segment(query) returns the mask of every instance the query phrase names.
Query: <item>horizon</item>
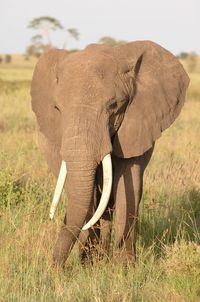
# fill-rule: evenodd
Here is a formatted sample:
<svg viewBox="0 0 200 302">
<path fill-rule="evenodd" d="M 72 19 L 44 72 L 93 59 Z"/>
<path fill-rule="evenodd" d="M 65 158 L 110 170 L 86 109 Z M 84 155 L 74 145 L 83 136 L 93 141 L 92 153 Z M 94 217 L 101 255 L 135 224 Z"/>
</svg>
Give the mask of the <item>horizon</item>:
<svg viewBox="0 0 200 302">
<path fill-rule="evenodd" d="M 2 0 L 0 15 L 0 54 L 24 54 L 32 36 L 40 32 L 36 30 L 32 30 L 27 28 L 30 21 L 35 18 L 42 16 L 50 16 L 59 20 L 65 28 L 76 28 L 80 34 L 80 41 L 75 41 L 72 39 L 68 39 L 68 45 L 67 49 L 82 49 L 87 45 L 93 43 L 97 43 L 100 38 L 104 36 L 109 36 L 115 39 L 128 41 L 143 40 L 151 40 L 159 44 L 176 55 L 182 52 L 194 52 L 200 55 L 200 45 L 197 40 L 198 35 L 197 30 L 200 26 L 200 21 L 197 15 L 200 8 L 200 3 L 196 0 L 170 0 L 166 3 L 162 3 L 158 0 L 152 0 L 150 4 L 147 0 L 142 0 L 138 3 L 130 0 L 118 0 L 114 1 L 98 0 L 86 0 L 83 2 L 68 0 L 60 0 L 59 3 L 50 3 L 46 0 L 40 2 L 37 0 L 35 2 L 22 0 L 15 2 L 12 0 Z M 53 32 L 53 45 L 61 49 L 65 39 L 64 31 Z"/>
</svg>

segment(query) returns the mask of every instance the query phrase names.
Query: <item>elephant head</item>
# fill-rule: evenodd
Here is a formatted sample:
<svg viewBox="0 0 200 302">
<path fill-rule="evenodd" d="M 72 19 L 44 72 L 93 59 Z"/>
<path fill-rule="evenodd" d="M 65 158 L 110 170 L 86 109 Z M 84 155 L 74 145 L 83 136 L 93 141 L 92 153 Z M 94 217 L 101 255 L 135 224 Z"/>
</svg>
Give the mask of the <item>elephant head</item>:
<svg viewBox="0 0 200 302">
<path fill-rule="evenodd" d="M 83 228 L 85 229 L 91 226 L 99 219 L 107 204 L 112 184 L 111 176 L 112 170 L 110 153 L 122 158 L 128 158 L 141 155 L 151 147 L 165 129 L 170 126 L 178 115 L 184 103 L 185 94 L 189 81 L 188 77 L 178 59 L 162 47 L 150 41 L 139 41 L 115 46 L 91 45 L 84 50 L 71 54 L 63 50 L 51 49 L 41 56 L 34 72 L 32 84 L 32 108 L 36 115 L 40 133 L 46 143 L 47 160 L 55 176 L 59 175 L 52 208 L 52 217 L 64 184 L 68 198 L 68 206 L 66 218 L 68 241 L 63 249 L 70 251 L 88 216 L 92 203 L 96 169 L 102 161 L 104 169 L 104 187 L 100 204 L 92 220 Z M 58 162 L 62 166 L 59 174 Z M 68 176 L 65 183 L 66 172 Z"/>
</svg>

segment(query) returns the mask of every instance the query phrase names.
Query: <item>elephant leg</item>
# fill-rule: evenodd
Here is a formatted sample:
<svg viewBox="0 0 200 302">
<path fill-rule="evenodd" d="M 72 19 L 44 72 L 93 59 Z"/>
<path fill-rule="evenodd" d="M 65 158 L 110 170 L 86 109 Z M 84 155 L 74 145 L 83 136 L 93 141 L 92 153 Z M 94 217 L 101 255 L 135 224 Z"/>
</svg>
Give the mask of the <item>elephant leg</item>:
<svg viewBox="0 0 200 302">
<path fill-rule="evenodd" d="M 84 265 L 88 262 L 93 263 L 93 259 L 97 254 L 98 247 L 99 243 L 100 233 L 100 227 L 98 222 L 94 227 L 89 229 L 90 230 L 82 231 L 81 232 L 79 236 L 79 257 L 82 264 L 83 265 Z M 91 214 L 89 218 L 88 216 L 87 222 L 91 217 Z"/>
<path fill-rule="evenodd" d="M 82 232 L 81 233 L 79 239 L 80 240 L 79 245 L 79 250 L 80 258 L 83 265 L 88 259 L 92 263 L 94 258 L 97 260 L 101 260 L 102 258 L 107 257 L 107 259 L 109 255 L 110 243 L 111 239 L 112 223 L 113 210 L 114 209 L 109 206 L 108 206 L 101 218 L 99 222 L 95 224 L 95 226 L 86 231 Z M 90 219 L 92 215 L 89 216 L 87 220 L 89 220 Z"/>
<path fill-rule="evenodd" d="M 106 257 L 108 258 L 110 254 L 110 249 L 111 237 L 113 220 L 114 204 L 114 198 L 113 193 L 112 191 L 108 206 L 107 207 L 105 211 L 100 220 L 100 246 L 101 254 Z"/>
<path fill-rule="evenodd" d="M 83 266 L 87 263 L 93 263 L 93 258 L 94 258 L 96 254 L 97 248 L 99 241 L 100 230 L 99 224 L 96 224 L 93 228 L 89 228 L 91 229 L 85 231 L 81 231 L 80 236 L 79 234 L 78 242 L 79 256 L 81 263 Z"/>
<path fill-rule="evenodd" d="M 138 208 L 142 193 L 142 179 L 140 175 L 140 167 L 136 166 L 134 159 L 118 159 L 118 168 L 115 175 L 114 184 L 116 186 L 115 191 L 115 207 L 116 205 L 115 214 L 115 252 L 127 260 L 134 261 L 136 256 L 136 238 L 136 232 L 135 228 L 137 219 Z"/>
<path fill-rule="evenodd" d="M 111 236 L 112 228 L 113 209 L 114 208 L 109 207 L 104 213 L 100 221 L 100 251 L 101 257 L 109 257 L 110 249 Z"/>
<path fill-rule="evenodd" d="M 136 243 L 138 224 L 138 218 L 139 206 L 142 195 L 143 187 L 143 174 L 146 167 L 151 157 L 154 148 L 152 148 L 142 156 L 128 159 L 123 159 L 115 158 L 115 176 L 114 183 L 115 203 L 116 207 L 115 228 L 115 249 L 118 254 L 127 261 L 135 262 L 136 258 Z"/>
<path fill-rule="evenodd" d="M 99 258 L 101 259 L 104 257 L 108 258 L 109 256 L 111 238 L 112 226 L 113 213 L 113 209 L 114 203 L 113 195 L 111 192 L 111 196 L 107 207 L 100 220 L 100 234 L 99 253 Z M 97 171 L 97 185 L 98 189 L 97 194 L 97 199 L 98 203 L 99 203 L 101 196 L 103 181 L 103 174 L 102 167 L 100 167 Z"/>
</svg>

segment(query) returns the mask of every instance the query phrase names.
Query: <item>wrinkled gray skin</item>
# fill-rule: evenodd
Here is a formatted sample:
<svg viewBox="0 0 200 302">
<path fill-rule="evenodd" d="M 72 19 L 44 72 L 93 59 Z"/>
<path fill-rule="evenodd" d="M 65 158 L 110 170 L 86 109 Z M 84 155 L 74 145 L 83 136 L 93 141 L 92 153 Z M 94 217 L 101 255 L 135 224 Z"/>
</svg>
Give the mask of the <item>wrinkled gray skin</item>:
<svg viewBox="0 0 200 302">
<path fill-rule="evenodd" d="M 117 46 L 91 45 L 84 50 L 76 53 L 70 54 L 63 50 L 52 49 L 41 56 L 35 69 L 32 84 L 32 107 L 37 117 L 39 136 L 39 144 L 50 168 L 57 178 L 62 160 L 66 161 L 68 173 L 65 188 L 68 199 L 68 204 L 64 224 L 61 228 L 55 247 L 53 257 L 56 264 L 63 265 L 78 237 L 82 243 L 80 250 L 83 262 L 91 250 L 91 246 L 97 244 L 103 253 L 107 253 L 109 249 L 112 215 L 115 210 L 115 253 L 121 253 L 124 259 L 131 261 L 135 259 L 135 251 L 138 211 L 142 193 L 143 174 L 152 154 L 154 143 L 164 129 L 170 126 L 180 112 L 184 102 L 185 95 L 189 80 L 182 66 L 173 55 L 155 43 L 148 41 L 139 41 Z M 80 231 L 86 221 L 90 219 L 94 210 L 98 204 L 102 188 L 102 174 L 101 161 L 107 153 L 112 153 L 113 173 L 113 183 L 112 192 L 108 207 L 98 225 L 88 231 Z"/>
</svg>

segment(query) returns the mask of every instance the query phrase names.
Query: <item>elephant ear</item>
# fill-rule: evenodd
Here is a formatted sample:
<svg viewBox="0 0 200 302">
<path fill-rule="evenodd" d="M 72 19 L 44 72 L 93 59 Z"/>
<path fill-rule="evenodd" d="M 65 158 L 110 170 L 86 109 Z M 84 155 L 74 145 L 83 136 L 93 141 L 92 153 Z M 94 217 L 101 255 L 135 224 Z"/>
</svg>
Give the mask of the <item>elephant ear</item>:
<svg viewBox="0 0 200 302">
<path fill-rule="evenodd" d="M 189 83 L 189 79 L 186 73 L 176 57 L 160 46 L 150 41 L 139 41 L 119 46 L 117 56 L 121 62 L 129 60 L 129 67 L 131 64 L 135 75 L 133 81 L 136 88 L 132 101 L 127 108 L 123 121 L 113 141 L 113 153 L 119 157 L 128 158 L 141 155 L 150 148 L 161 135 L 162 131 L 169 127 L 174 121 L 179 114 L 184 103 L 186 91 Z M 120 53 L 123 53 L 123 57 L 120 58 Z"/>
<path fill-rule="evenodd" d="M 49 143 L 60 149 L 61 140 L 61 136 L 60 125 L 61 121 L 59 109 L 57 106 L 57 100 L 58 74 L 58 67 L 63 60 L 68 56 L 67 51 L 55 49 L 50 50 L 45 52 L 39 59 L 34 71 L 31 88 L 32 108 L 36 115 L 37 120 L 40 132 L 45 136 Z"/>
</svg>

